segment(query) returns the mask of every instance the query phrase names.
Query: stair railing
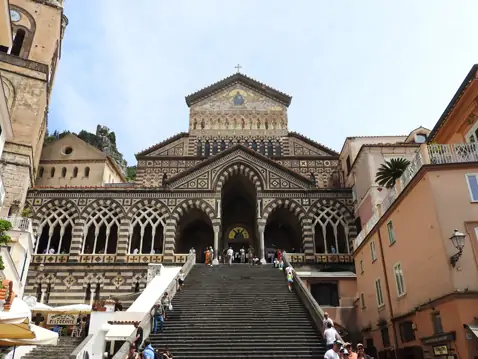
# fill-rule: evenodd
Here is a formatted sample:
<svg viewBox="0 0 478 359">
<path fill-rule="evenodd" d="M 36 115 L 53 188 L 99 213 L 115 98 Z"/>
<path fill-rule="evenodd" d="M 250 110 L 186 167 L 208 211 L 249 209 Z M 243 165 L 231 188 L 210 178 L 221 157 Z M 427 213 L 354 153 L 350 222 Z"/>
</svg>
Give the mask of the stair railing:
<svg viewBox="0 0 478 359">
<path fill-rule="evenodd" d="M 114 355 L 112 359 L 124 359 L 129 353 L 131 344 L 133 343 L 136 336 L 136 329 L 134 329 L 131 334 L 128 338 Z M 151 330 L 151 315 L 149 314 L 153 308 L 152 306 L 147 314 L 140 321 L 140 326 L 143 328 L 144 338 L 148 338 Z M 185 278 L 193 267 L 196 261 L 196 254 L 189 254 L 188 259 L 182 268 Z M 177 289 L 177 282 L 175 277 L 168 286 L 165 292 L 168 292 L 169 296 L 171 299 L 175 296 Z M 164 292 L 160 292 L 162 293 L 158 293 L 158 301 L 160 300 Z"/>
<path fill-rule="evenodd" d="M 317 329 L 322 334 L 324 331 L 323 323 L 324 319 L 324 311 L 317 302 L 301 279 L 297 274 L 292 265 L 288 257 L 287 253 L 283 252 L 282 256 L 285 266 L 285 268 L 290 267 L 293 269 L 292 273 L 293 275 L 294 283 L 293 287 L 296 292 L 311 316 L 314 323 Z M 339 339 L 343 342 L 342 338 L 339 333 Z"/>
</svg>

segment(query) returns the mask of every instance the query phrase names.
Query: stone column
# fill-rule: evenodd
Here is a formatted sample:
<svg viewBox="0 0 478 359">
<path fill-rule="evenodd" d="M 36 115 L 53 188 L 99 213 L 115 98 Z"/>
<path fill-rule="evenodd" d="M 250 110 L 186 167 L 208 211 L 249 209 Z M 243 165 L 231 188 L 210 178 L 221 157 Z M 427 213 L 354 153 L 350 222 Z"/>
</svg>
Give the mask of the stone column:
<svg viewBox="0 0 478 359">
<path fill-rule="evenodd" d="M 219 251 L 219 242 L 220 226 L 221 222 L 220 219 L 216 219 L 214 220 L 213 221 L 214 241 L 214 254 L 213 265 L 218 265 L 219 263 L 218 257 Z"/>
<path fill-rule="evenodd" d="M 84 242 L 84 238 L 86 238 L 86 234 L 84 233 L 85 227 L 85 221 L 81 218 L 77 218 L 74 223 L 72 234 L 72 240 L 70 248 L 69 257 L 69 262 L 79 262 L 80 256 L 83 252 Z"/>
<path fill-rule="evenodd" d="M 262 264 L 266 264 L 265 253 L 265 249 L 264 236 L 266 220 L 262 219 L 257 219 L 258 225 L 259 240 L 260 254 L 260 260 Z"/>
<path fill-rule="evenodd" d="M 129 246 L 130 232 L 130 222 L 129 218 L 125 217 L 121 221 L 118 230 L 118 238 L 117 242 L 116 261 L 119 262 L 126 262 L 126 257 L 128 253 Z"/>
</svg>

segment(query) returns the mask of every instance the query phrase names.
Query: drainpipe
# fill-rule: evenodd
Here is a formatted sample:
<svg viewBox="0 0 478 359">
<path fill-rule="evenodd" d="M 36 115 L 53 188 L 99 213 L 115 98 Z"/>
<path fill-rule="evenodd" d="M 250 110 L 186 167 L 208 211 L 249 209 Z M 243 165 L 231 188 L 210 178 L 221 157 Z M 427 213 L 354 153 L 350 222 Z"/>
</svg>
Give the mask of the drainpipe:
<svg viewBox="0 0 478 359">
<path fill-rule="evenodd" d="M 385 263 L 383 248 L 382 243 L 382 239 L 380 229 L 378 227 L 377 232 L 379 242 L 379 246 L 381 258 L 382 268 L 384 275 L 386 290 L 388 300 L 388 304 L 391 318 L 394 318 L 392 303 L 391 299 L 389 283 Z M 395 329 L 395 325 L 393 321 L 391 321 L 392 323 L 392 327 L 394 335 L 395 349 L 395 359 L 397 356 L 396 352 L 398 348 L 398 339 L 397 332 Z"/>
</svg>

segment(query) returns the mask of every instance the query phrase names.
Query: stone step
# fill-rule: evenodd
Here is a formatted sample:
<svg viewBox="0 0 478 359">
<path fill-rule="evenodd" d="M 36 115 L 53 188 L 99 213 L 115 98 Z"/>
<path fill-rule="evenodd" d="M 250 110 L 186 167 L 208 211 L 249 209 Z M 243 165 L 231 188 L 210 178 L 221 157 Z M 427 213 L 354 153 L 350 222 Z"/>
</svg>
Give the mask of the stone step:
<svg viewBox="0 0 478 359">
<path fill-rule="evenodd" d="M 193 343 L 198 342 L 215 344 L 218 340 L 229 341 L 233 338 L 234 342 L 246 342 L 261 343 L 266 342 L 270 343 L 291 341 L 295 343 L 308 343 L 316 340 L 315 332 L 312 332 L 310 336 L 294 334 L 278 334 L 273 336 L 267 335 L 263 335 L 259 338 L 246 334 L 239 334 L 235 335 L 226 333 L 225 335 L 219 338 L 212 338 L 208 336 L 201 337 L 200 335 L 174 333 L 166 331 L 158 334 L 151 334 L 150 338 L 152 342 L 160 343 L 163 341 L 176 341 L 186 343 Z M 320 346 L 324 343 L 318 342 Z"/>
<path fill-rule="evenodd" d="M 228 350 L 222 348 L 218 350 L 205 350 L 202 352 L 197 351 L 194 349 L 174 351 L 170 348 L 171 352 L 175 358 L 219 358 L 282 358 L 319 358 L 323 357 L 323 350 L 319 349 L 307 349 L 299 350 L 294 348 L 290 350 L 285 349 L 271 350 L 264 350 L 256 348 L 255 350 Z"/>
</svg>

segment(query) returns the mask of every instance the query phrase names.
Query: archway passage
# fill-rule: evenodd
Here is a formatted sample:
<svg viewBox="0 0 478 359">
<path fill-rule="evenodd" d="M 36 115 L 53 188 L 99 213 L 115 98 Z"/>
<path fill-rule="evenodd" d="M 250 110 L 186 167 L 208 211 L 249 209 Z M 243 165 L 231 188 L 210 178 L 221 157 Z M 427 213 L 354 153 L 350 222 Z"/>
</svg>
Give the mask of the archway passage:
<svg viewBox="0 0 478 359">
<path fill-rule="evenodd" d="M 257 256 L 259 252 L 259 248 L 257 244 L 257 233 L 256 212 L 257 206 L 256 193 L 256 189 L 251 180 L 244 176 L 239 174 L 233 176 L 227 180 L 222 189 L 221 211 L 222 223 L 222 233 L 219 248 L 220 253 L 223 253 L 230 245 L 236 254 L 243 246 L 246 251 L 251 246 Z"/>
<path fill-rule="evenodd" d="M 271 260 L 271 253 L 275 253 L 278 249 L 283 250 L 289 253 L 302 253 L 302 228 L 298 218 L 286 208 L 278 208 L 272 212 L 268 219 L 265 229 L 264 238 L 265 244 L 266 260 Z"/>
<path fill-rule="evenodd" d="M 194 208 L 183 214 L 180 220 L 176 231 L 175 252 L 178 253 L 189 253 L 192 247 L 195 249 L 197 258 L 196 257 L 197 262 L 205 262 L 205 252 L 206 248 L 212 247 L 214 243 L 214 234 L 210 218 L 202 211 Z"/>
</svg>

